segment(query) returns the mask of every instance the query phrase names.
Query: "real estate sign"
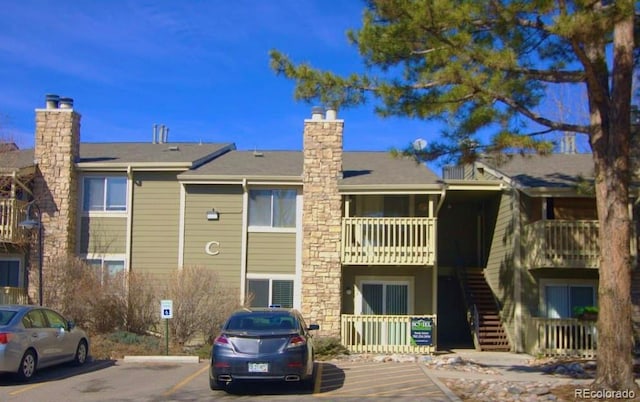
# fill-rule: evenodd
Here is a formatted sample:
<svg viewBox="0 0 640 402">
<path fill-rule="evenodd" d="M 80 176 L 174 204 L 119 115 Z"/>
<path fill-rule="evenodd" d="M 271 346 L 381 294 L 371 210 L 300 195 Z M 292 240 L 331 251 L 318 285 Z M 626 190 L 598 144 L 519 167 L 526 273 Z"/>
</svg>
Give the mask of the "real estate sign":
<svg viewBox="0 0 640 402">
<path fill-rule="evenodd" d="M 432 344 L 433 318 L 427 317 L 411 317 L 411 341 L 412 345 L 419 346 L 431 346 Z"/>
</svg>

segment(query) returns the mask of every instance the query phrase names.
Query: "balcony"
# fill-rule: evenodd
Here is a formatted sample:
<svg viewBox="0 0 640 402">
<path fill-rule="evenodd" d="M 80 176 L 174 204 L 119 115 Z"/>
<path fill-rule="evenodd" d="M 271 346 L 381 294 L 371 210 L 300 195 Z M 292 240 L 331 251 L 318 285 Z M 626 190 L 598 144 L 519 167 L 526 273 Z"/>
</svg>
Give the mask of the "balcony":
<svg viewBox="0 0 640 402">
<path fill-rule="evenodd" d="M 0 242 L 14 243 L 18 243 L 25 240 L 25 231 L 18 226 L 18 223 L 26 219 L 26 202 L 14 199 L 4 199 L 0 198 Z"/>
<path fill-rule="evenodd" d="M 433 265 L 435 261 L 436 218 L 410 217 L 393 218 L 389 217 L 350 217 L 342 219 L 342 264 L 359 265 Z"/>
<path fill-rule="evenodd" d="M 588 358 L 594 358 L 597 353 L 597 330 L 595 321 L 584 321 L 573 318 L 556 319 L 533 317 L 527 323 L 527 343 L 531 353 L 546 356 L 566 356 Z"/>
<path fill-rule="evenodd" d="M 598 268 L 600 256 L 599 243 L 599 226 L 597 221 L 591 220 L 541 220 L 525 226 L 524 235 L 524 258 L 529 269 L 551 267 Z M 635 256 L 635 236 L 632 235 L 631 253 Z"/>
<path fill-rule="evenodd" d="M 11 287 L 0 287 L 0 304 L 28 304 L 28 298 L 27 289 L 23 288 Z"/>
<path fill-rule="evenodd" d="M 341 342 L 350 352 L 357 353 L 422 353 L 426 354 L 433 353 L 436 348 L 435 338 L 423 345 L 417 344 L 414 338 L 416 334 L 412 327 L 412 322 L 419 321 L 429 322 L 431 326 L 424 327 L 429 337 L 435 336 L 437 329 L 437 315 L 359 315 L 341 314 Z"/>
</svg>

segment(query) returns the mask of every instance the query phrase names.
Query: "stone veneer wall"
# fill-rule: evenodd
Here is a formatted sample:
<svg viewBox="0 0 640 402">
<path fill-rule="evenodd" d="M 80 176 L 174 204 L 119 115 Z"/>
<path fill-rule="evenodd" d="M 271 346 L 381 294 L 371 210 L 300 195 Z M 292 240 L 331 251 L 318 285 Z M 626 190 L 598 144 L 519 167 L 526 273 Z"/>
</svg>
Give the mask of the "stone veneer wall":
<svg viewBox="0 0 640 402">
<path fill-rule="evenodd" d="M 341 289 L 341 260 L 340 256 L 341 242 L 341 197 L 338 191 L 338 181 L 342 176 L 342 150 L 343 120 L 325 120 L 317 113 L 313 119 L 305 120 L 304 129 L 303 200 L 302 302 L 300 307 L 308 323 L 316 323 L 320 325 L 319 335 L 340 337 Z"/>
<path fill-rule="evenodd" d="M 69 108 L 65 109 L 48 108 L 46 109 L 36 109 L 36 132 L 34 157 L 39 169 L 34 181 L 34 198 L 42 213 L 43 241 L 43 261 L 44 303 L 46 304 L 47 275 L 53 262 L 75 253 L 78 198 L 78 190 L 77 175 L 74 164 L 79 154 L 80 132 L 80 115 Z M 37 300 L 38 288 L 38 267 L 37 243 L 34 244 L 30 258 L 29 285 L 29 294 L 32 300 Z M 35 217 L 36 209 L 32 208 L 32 213 Z"/>
</svg>

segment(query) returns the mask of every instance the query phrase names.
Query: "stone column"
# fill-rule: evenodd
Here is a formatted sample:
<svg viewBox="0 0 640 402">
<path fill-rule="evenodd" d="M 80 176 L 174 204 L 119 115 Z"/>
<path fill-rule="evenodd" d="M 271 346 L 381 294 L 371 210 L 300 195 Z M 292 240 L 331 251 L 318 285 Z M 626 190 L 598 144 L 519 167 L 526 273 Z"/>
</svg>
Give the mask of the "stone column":
<svg viewBox="0 0 640 402">
<path fill-rule="evenodd" d="M 342 141 L 344 121 L 336 119 L 335 111 L 329 110 L 325 119 L 321 108 L 314 108 L 311 119 L 305 120 L 304 125 L 303 201 L 303 243 L 302 266 L 302 312 L 309 323 L 316 323 L 320 325 L 319 335 L 340 337 L 341 289 L 341 228 L 342 222 L 341 197 L 338 191 L 338 182 L 342 175 Z"/>
<path fill-rule="evenodd" d="M 73 100 L 69 98 L 60 98 L 56 95 L 47 95 L 46 109 L 36 109 L 36 121 L 34 158 L 38 168 L 34 183 L 34 200 L 41 212 L 43 235 L 43 278 L 45 294 L 44 302 L 46 305 L 47 274 L 56 261 L 60 261 L 75 253 L 78 198 L 78 187 L 75 163 L 79 155 L 80 131 L 80 115 L 73 110 Z M 38 276 L 39 264 L 37 252 L 37 240 L 35 235 L 30 260 L 29 293 L 33 301 L 37 299 L 39 285 Z M 37 212 L 37 208 L 32 208 L 32 215 Z"/>
</svg>

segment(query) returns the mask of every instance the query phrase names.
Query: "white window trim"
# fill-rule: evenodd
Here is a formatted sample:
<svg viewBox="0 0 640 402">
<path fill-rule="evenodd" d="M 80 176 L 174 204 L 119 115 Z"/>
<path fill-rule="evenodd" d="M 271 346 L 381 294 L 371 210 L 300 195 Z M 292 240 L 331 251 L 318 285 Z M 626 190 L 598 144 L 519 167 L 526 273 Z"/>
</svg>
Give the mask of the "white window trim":
<svg viewBox="0 0 640 402">
<path fill-rule="evenodd" d="M 248 233 L 296 233 L 297 227 L 301 224 L 296 213 L 296 219 L 295 226 L 291 227 L 279 227 L 269 226 L 251 225 L 249 219 L 250 211 L 248 211 L 247 221 L 248 223 Z M 253 186 L 247 190 L 248 203 L 247 204 L 247 209 L 249 209 L 250 203 L 250 193 L 255 190 L 260 191 L 296 191 L 296 211 L 297 213 L 298 204 L 300 200 L 298 197 L 301 191 L 297 188 L 261 187 Z M 272 203 L 271 220 L 273 220 L 273 205 Z"/>
<path fill-rule="evenodd" d="M 414 306 L 415 302 L 414 295 L 414 284 L 415 278 L 411 276 L 384 277 L 378 276 L 355 276 L 355 283 L 356 285 L 353 293 L 354 301 L 354 312 L 357 316 L 362 314 L 362 294 L 361 289 L 363 284 L 402 285 L 408 285 L 408 310 L 407 314 L 410 315 L 414 314 Z"/>
<path fill-rule="evenodd" d="M 0 257 L 0 261 L 17 261 L 18 263 L 18 288 L 23 288 L 24 286 L 24 263 L 22 259 L 18 257 L 2 256 L 4 257 Z"/>
<path fill-rule="evenodd" d="M 300 301 L 297 296 L 295 289 L 296 289 L 296 274 L 269 274 L 247 273 L 246 277 L 246 281 L 251 280 L 269 280 L 269 300 L 272 301 L 273 284 L 273 280 L 289 280 L 293 282 L 293 308 L 298 309 L 300 305 Z M 245 289 L 248 289 L 248 283 L 245 287 Z"/>
<path fill-rule="evenodd" d="M 80 180 L 80 196 L 79 201 L 80 203 L 79 208 L 82 217 L 112 217 L 116 216 L 121 217 L 126 217 L 130 209 L 130 205 L 128 205 L 130 188 L 129 184 L 130 180 L 125 173 L 121 174 L 93 174 L 83 175 Z M 85 183 L 85 179 L 89 178 L 112 178 L 124 178 L 126 181 L 126 189 L 127 193 L 125 199 L 125 211 L 87 211 L 84 209 Z M 106 198 L 106 191 L 105 196 Z"/>
<path fill-rule="evenodd" d="M 543 317 L 547 317 L 546 304 L 546 287 L 549 286 L 585 286 L 583 287 L 591 286 L 593 289 L 595 305 L 598 305 L 598 279 L 555 279 L 540 279 L 539 286 L 539 314 Z"/>
</svg>

